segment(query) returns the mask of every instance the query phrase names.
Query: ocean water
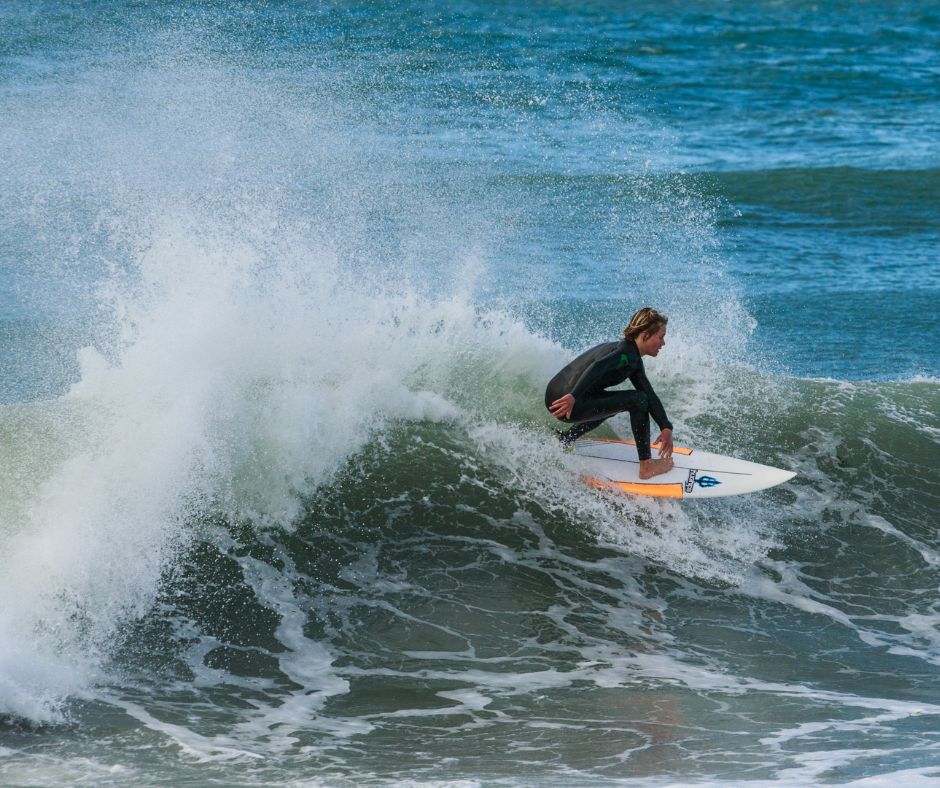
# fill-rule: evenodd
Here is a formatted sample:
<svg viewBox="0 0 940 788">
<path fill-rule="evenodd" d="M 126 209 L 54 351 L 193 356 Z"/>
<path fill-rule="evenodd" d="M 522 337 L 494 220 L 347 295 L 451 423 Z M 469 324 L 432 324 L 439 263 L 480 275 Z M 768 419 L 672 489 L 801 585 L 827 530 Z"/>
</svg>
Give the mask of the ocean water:
<svg viewBox="0 0 940 788">
<path fill-rule="evenodd" d="M 0 785 L 435 785 L 936 784 L 940 779 L 940 18 L 935 2 L 376 2 L 0 2 Z M 584 488 L 572 460 L 554 447 L 541 397 L 547 380 L 579 350 L 617 336 L 633 309 L 651 303 L 670 315 L 666 349 L 646 367 L 676 427 L 677 442 L 798 471 L 795 481 L 752 496 L 682 503 L 611 496 Z M 603 435 L 630 431 L 615 417 Z"/>
</svg>

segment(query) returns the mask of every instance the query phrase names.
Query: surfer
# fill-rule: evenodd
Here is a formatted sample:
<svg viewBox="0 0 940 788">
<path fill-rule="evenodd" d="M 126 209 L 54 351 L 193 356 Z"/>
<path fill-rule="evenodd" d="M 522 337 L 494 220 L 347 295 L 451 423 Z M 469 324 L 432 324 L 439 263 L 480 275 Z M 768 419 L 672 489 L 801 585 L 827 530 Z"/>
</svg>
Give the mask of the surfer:
<svg viewBox="0 0 940 788">
<path fill-rule="evenodd" d="M 625 329 L 623 341 L 604 343 L 588 350 L 576 358 L 553 377 L 546 388 L 545 398 L 546 408 L 558 419 L 574 426 L 557 434 L 562 443 L 567 446 L 617 413 L 628 411 L 640 464 L 639 475 L 643 480 L 668 472 L 672 467 L 672 426 L 659 399 L 645 373 L 642 356 L 656 356 L 665 343 L 665 335 L 668 318 L 649 306 L 636 311 Z M 651 459 L 649 416 L 655 420 L 661 431 L 656 441 L 659 445 L 659 458 Z M 628 379 L 636 390 L 607 390 Z"/>
</svg>

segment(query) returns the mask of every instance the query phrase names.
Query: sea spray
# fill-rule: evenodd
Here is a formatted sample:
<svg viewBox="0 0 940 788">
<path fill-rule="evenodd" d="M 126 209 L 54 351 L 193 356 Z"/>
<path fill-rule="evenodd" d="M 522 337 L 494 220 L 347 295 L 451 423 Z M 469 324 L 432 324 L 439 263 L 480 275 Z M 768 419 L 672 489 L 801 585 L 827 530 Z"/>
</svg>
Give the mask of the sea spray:
<svg viewBox="0 0 940 788">
<path fill-rule="evenodd" d="M 105 355 L 91 347 L 80 352 L 81 378 L 61 400 L 44 406 L 49 413 L 72 413 L 82 437 L 73 453 L 44 468 L 45 480 L 17 522 L 5 522 L 6 549 L 2 576 L 7 600 L 5 640 L 12 684 L 55 697 L 37 713 L 17 695 L 6 697 L 7 711 L 38 719 L 55 719 L 58 699 L 84 689 L 78 678 L 92 678 L 124 622 L 146 613 L 155 598 L 164 571 L 193 537 L 192 525 L 200 513 L 221 512 L 227 517 L 289 527 L 300 511 L 301 496 L 328 482 L 338 469 L 388 421 L 453 418 L 468 401 L 463 381 L 482 352 L 491 359 L 509 342 L 526 342 L 529 373 L 541 375 L 553 347 L 497 313 L 488 316 L 458 295 L 434 302 L 418 295 L 348 284 L 337 269 L 335 255 L 311 247 L 287 251 L 283 241 L 273 244 L 275 258 L 241 240 L 220 243 L 218 233 L 194 233 L 184 221 L 154 238 L 141 257 L 136 277 L 106 291 L 115 320 L 114 339 Z M 63 670 L 79 651 L 91 667 Z M 32 674 L 43 660 L 51 666 L 37 678 Z M 28 679 L 16 665 L 29 666 Z"/>
</svg>

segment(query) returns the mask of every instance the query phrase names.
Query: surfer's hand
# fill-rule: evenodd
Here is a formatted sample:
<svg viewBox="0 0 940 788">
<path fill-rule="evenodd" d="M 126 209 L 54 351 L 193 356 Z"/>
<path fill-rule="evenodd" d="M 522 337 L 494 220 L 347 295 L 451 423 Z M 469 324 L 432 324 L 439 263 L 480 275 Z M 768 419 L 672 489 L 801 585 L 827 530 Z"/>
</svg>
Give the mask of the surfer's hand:
<svg viewBox="0 0 940 788">
<path fill-rule="evenodd" d="M 668 458 L 672 456 L 673 452 L 673 448 L 672 429 L 664 429 L 654 443 L 659 443 L 659 456 L 663 458 Z"/>
<path fill-rule="evenodd" d="M 575 404 L 575 399 L 572 394 L 567 394 L 551 403 L 549 409 L 553 416 L 558 419 L 562 419 L 570 417 L 572 411 Z"/>
</svg>

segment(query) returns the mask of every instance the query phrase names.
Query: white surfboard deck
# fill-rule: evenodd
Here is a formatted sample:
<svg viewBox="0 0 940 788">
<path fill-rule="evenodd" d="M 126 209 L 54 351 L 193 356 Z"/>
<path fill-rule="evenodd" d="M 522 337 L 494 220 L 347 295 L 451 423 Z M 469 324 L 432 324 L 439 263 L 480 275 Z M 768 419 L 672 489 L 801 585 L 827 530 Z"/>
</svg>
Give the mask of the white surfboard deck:
<svg viewBox="0 0 940 788">
<path fill-rule="evenodd" d="M 574 442 L 573 452 L 582 468 L 584 481 L 591 486 L 623 493 L 670 498 L 704 498 L 737 495 L 758 491 L 786 482 L 796 476 L 794 472 L 734 458 L 688 448 L 674 447 L 673 459 L 674 467 L 667 473 L 643 481 L 639 476 L 639 460 L 634 442 L 591 438 L 582 438 Z M 657 457 L 658 444 L 654 444 L 653 458 Z"/>
</svg>

